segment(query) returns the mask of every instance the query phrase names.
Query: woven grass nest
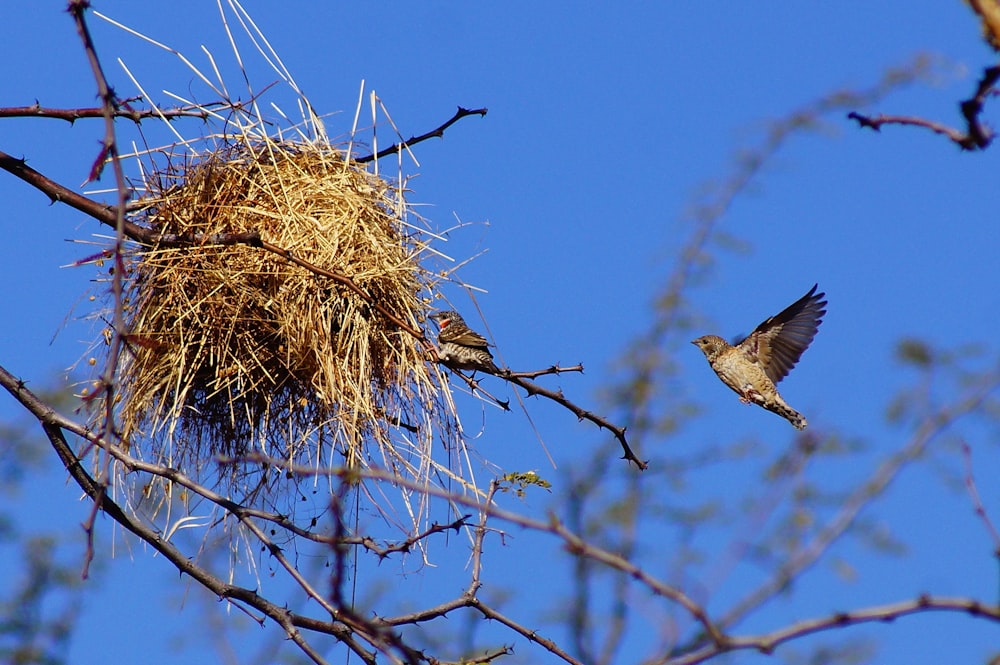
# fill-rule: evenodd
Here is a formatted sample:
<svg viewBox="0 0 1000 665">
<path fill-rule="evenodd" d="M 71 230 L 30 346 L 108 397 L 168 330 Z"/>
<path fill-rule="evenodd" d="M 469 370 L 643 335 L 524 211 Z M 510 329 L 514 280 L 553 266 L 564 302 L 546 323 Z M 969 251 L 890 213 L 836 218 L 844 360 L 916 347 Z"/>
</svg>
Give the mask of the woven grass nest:
<svg viewBox="0 0 1000 665">
<path fill-rule="evenodd" d="M 426 359 L 414 336 L 400 329 L 348 287 L 298 266 L 276 253 L 245 244 L 164 244 L 136 248 L 129 265 L 127 307 L 131 343 L 119 371 L 119 417 L 124 440 L 143 455 L 191 472 L 215 457 L 265 456 L 318 465 L 365 464 L 373 460 L 382 466 L 417 465 L 411 458 L 428 452 L 434 437 L 416 433 L 447 429 L 448 408 L 440 408 L 440 374 Z M 398 318 L 418 330 L 431 278 L 418 261 L 425 244 L 402 220 L 403 199 L 393 187 L 331 146 L 263 140 L 253 143 L 232 143 L 197 158 L 172 159 L 170 165 L 144 177 L 146 193 L 133 220 L 161 234 L 208 236 L 251 232 L 317 267 L 345 275 Z"/>
</svg>

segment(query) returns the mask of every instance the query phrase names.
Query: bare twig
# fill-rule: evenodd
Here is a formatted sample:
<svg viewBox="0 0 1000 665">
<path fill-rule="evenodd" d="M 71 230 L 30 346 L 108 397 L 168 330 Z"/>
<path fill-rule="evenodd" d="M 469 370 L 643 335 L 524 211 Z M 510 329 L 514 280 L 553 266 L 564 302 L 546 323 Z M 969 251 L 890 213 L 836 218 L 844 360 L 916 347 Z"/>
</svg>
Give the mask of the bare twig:
<svg viewBox="0 0 1000 665">
<path fill-rule="evenodd" d="M 711 659 L 721 654 L 738 650 L 755 650 L 769 655 L 781 644 L 819 632 L 841 629 L 846 626 L 875 622 L 886 623 L 911 614 L 924 614 L 930 611 L 939 611 L 959 613 L 1000 623 L 1000 606 L 986 604 L 972 599 L 922 595 L 912 600 L 846 612 L 839 612 L 820 618 L 795 622 L 784 628 L 758 636 L 729 637 L 724 644 L 708 644 L 697 650 L 675 657 L 666 657 L 651 661 L 653 665 L 695 665 Z"/>
<path fill-rule="evenodd" d="M 648 469 L 648 463 L 638 458 L 632 450 L 625 435 L 626 427 L 618 427 L 605 418 L 581 407 L 566 398 L 562 390 L 552 390 L 528 380 L 525 376 L 537 376 L 572 371 L 583 371 L 582 365 L 566 368 L 554 365 L 546 369 L 535 372 L 512 372 L 508 370 L 501 370 L 496 376 L 525 390 L 528 396 L 540 395 L 558 404 L 573 413 L 580 420 L 587 420 L 613 433 L 623 448 L 624 453 L 623 458 L 632 462 L 641 470 Z M 509 410 L 509 402 L 500 400 L 481 388 L 479 382 L 459 371 L 451 370 L 453 374 L 462 378 L 473 391 L 479 391 L 483 393 L 504 410 Z"/>
<path fill-rule="evenodd" d="M 966 122 L 966 130 L 962 131 L 937 122 L 914 116 L 886 115 L 869 116 L 852 111 L 846 117 L 858 122 L 860 127 L 880 131 L 882 126 L 890 124 L 921 127 L 941 135 L 945 136 L 964 150 L 985 150 L 990 144 L 996 134 L 982 123 L 980 117 L 986 100 L 994 90 L 994 86 L 1000 78 L 1000 64 L 985 69 L 983 75 L 979 81 L 974 95 L 960 104 L 961 113 Z"/>
<path fill-rule="evenodd" d="M 977 517 L 982 521 L 993 542 L 994 550 L 994 555 L 1000 559 L 1000 534 L 987 513 L 978 491 L 974 476 L 971 448 L 967 442 L 963 441 L 961 447 L 965 468 L 965 483 Z"/>
<path fill-rule="evenodd" d="M 402 147 L 409 147 L 431 138 L 439 137 L 443 137 L 445 130 L 458 121 L 466 116 L 475 115 L 485 116 L 489 110 L 485 108 L 475 109 L 466 109 L 460 106 L 453 117 L 438 127 L 424 134 L 412 137 L 402 142 L 393 144 L 391 146 L 376 153 L 356 158 L 355 161 L 361 163 L 366 163 L 393 154 Z"/>
<path fill-rule="evenodd" d="M 880 114 L 875 116 L 867 116 L 853 111 L 848 113 L 847 117 L 858 122 L 859 126 L 869 128 L 877 132 L 881 132 L 881 127 L 885 125 L 900 125 L 921 127 L 946 137 L 965 149 L 972 149 L 972 145 L 967 134 L 961 130 L 955 129 L 934 121 L 912 116 Z"/>
<path fill-rule="evenodd" d="M 411 551 L 414 545 L 434 534 L 456 531 L 468 526 L 468 520 L 471 515 L 467 514 L 447 524 L 433 523 L 425 530 L 396 543 L 389 543 L 383 547 L 378 545 L 373 538 L 366 536 L 361 538 L 353 537 L 343 537 L 343 542 L 350 544 L 359 544 L 382 559 L 386 558 L 394 553 L 407 553 Z"/>
<path fill-rule="evenodd" d="M 220 459 L 220 463 L 250 462 L 271 464 L 291 474 L 305 477 L 334 476 L 341 478 L 360 478 L 386 482 L 446 500 L 455 504 L 467 506 L 481 512 L 485 511 L 490 517 L 528 529 L 551 534 L 563 540 L 568 549 L 580 555 L 589 557 L 627 575 L 631 579 L 635 579 L 642 583 L 655 594 L 673 600 L 687 610 L 699 621 L 708 621 L 704 610 L 680 590 L 658 580 L 651 575 L 640 570 L 632 563 L 615 553 L 590 544 L 560 523 L 555 517 L 542 521 L 499 508 L 478 498 L 456 494 L 443 489 L 430 486 L 376 467 L 362 469 L 326 468 L 297 464 L 259 454 L 250 454 L 237 459 Z M 438 609 L 452 605 L 446 604 L 427 612 L 408 615 L 409 619 L 398 623 L 424 621 L 440 616 Z"/>
<path fill-rule="evenodd" d="M 576 372 L 583 373 L 584 367 L 581 363 L 573 366 L 562 367 L 558 363 L 547 368 L 533 371 L 508 372 L 507 376 L 520 378 L 535 379 L 542 375 L 559 374 L 569 372 Z"/>
<path fill-rule="evenodd" d="M 501 623 L 528 640 L 539 645 L 571 665 L 584 665 L 564 650 L 554 641 L 543 636 L 536 630 L 530 629 L 511 619 L 480 599 L 477 594 L 481 586 L 483 547 L 485 536 L 489 529 L 487 525 L 491 513 L 487 508 L 493 507 L 493 499 L 500 485 L 499 481 L 493 480 L 481 507 L 479 523 L 475 531 L 472 553 L 470 583 L 461 596 L 445 603 L 415 613 L 381 620 L 388 626 L 422 623 L 441 616 L 446 616 L 452 611 L 462 608 L 471 608 L 480 612 L 484 617 Z"/>
<path fill-rule="evenodd" d="M 101 376 L 101 387 L 104 394 L 104 412 L 103 431 L 110 439 L 118 435 L 114 415 L 116 389 L 115 382 L 120 355 L 125 344 L 126 328 L 124 313 L 124 283 L 125 267 L 124 254 L 126 237 L 125 228 L 125 210 L 131 191 L 126 182 L 123 168 L 120 162 L 115 129 L 115 118 L 118 107 L 118 101 L 106 77 L 85 19 L 85 12 L 89 7 L 89 0 L 70 0 L 68 10 L 73 18 L 94 76 L 104 118 L 105 132 L 102 148 L 91 169 L 90 180 L 99 179 L 106 164 L 110 162 L 114 175 L 117 198 L 114 223 L 115 240 L 112 252 L 114 268 L 111 283 L 111 292 L 114 303 L 110 349 Z M 100 501 L 94 501 L 94 509 L 84 526 L 87 537 L 88 546 L 82 576 L 87 577 L 90 562 L 94 556 L 93 545 L 93 527 Z M 104 466 L 98 478 L 102 493 L 110 483 L 110 456 L 106 455 Z"/>
<path fill-rule="evenodd" d="M 228 102 L 219 102 L 196 105 L 192 104 L 161 110 L 144 108 L 140 109 L 132 108 L 129 103 L 142 98 L 129 100 L 120 100 L 118 105 L 114 110 L 114 117 L 131 120 L 138 124 L 145 119 L 156 119 L 199 118 L 203 120 L 210 118 L 212 110 L 232 110 L 239 109 L 241 105 Z M 59 108 L 43 107 L 37 102 L 31 106 L 9 107 L 0 107 L 0 118 L 26 117 L 60 119 L 74 124 L 76 120 L 92 118 L 105 118 L 105 111 L 104 107 L 74 108 Z"/>
<path fill-rule="evenodd" d="M 648 463 L 637 457 L 632 450 L 625 435 L 626 428 L 614 425 L 607 419 L 581 407 L 567 399 L 561 390 L 552 390 L 539 385 L 517 375 L 500 373 L 500 377 L 523 388 L 529 396 L 540 395 L 562 406 L 574 414 L 580 420 L 588 420 L 600 428 L 608 430 L 613 433 L 621 445 L 624 453 L 622 458 L 635 463 L 640 470 L 648 469 Z"/>
</svg>

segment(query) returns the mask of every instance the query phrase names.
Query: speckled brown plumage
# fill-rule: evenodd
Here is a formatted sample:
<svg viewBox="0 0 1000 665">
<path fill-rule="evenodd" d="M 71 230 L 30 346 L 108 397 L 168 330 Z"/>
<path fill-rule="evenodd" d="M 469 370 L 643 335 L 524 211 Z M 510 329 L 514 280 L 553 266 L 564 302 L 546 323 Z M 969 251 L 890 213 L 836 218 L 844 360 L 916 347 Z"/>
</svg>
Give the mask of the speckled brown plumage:
<svg viewBox="0 0 1000 665">
<path fill-rule="evenodd" d="M 500 371 L 495 364 L 486 339 L 481 335 L 470 329 L 460 315 L 453 311 L 436 312 L 430 316 L 439 325 L 438 344 L 438 355 L 442 363 L 451 369 L 481 371 L 496 374 Z"/>
<path fill-rule="evenodd" d="M 814 286 L 807 294 L 778 314 L 761 323 L 748 337 L 735 345 L 731 345 L 717 335 L 706 335 L 692 341 L 705 355 L 711 367 L 723 382 L 738 394 L 744 403 L 754 403 L 785 418 L 799 430 L 805 429 L 807 422 L 804 416 L 790 407 L 777 391 L 776 384 L 788 374 L 811 343 L 826 312 L 825 292 L 816 293 L 818 285 Z"/>
</svg>

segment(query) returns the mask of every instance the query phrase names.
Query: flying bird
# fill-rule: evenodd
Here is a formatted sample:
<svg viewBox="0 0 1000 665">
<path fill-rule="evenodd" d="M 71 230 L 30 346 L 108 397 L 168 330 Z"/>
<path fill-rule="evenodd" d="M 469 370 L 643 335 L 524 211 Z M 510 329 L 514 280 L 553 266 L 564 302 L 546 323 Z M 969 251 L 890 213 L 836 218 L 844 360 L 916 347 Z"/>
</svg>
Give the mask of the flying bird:
<svg viewBox="0 0 1000 665">
<path fill-rule="evenodd" d="M 439 327 L 438 342 L 438 356 L 444 365 L 455 370 L 471 370 L 497 374 L 501 372 L 495 364 L 486 339 L 478 333 L 470 329 L 462 317 L 454 311 L 443 311 L 432 314 L 429 318 L 433 319 Z"/>
<path fill-rule="evenodd" d="M 816 293 L 818 285 L 814 285 L 807 294 L 778 314 L 765 320 L 748 337 L 733 346 L 717 335 L 706 335 L 692 341 L 704 354 L 713 370 L 722 381 L 740 396 L 743 403 L 754 403 L 788 420 L 796 429 L 803 430 L 808 425 L 805 417 L 790 407 L 777 391 L 776 384 L 788 374 L 811 343 L 826 312 L 825 292 Z"/>
</svg>

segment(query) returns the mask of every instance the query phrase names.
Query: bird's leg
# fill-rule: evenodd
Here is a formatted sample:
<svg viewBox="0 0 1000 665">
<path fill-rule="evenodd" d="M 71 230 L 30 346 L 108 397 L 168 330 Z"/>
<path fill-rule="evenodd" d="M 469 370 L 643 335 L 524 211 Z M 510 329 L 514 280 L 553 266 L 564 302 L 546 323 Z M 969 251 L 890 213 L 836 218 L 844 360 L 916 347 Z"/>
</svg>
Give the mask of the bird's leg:
<svg viewBox="0 0 1000 665">
<path fill-rule="evenodd" d="M 740 401 L 745 404 L 755 403 L 760 404 L 765 401 L 761 393 L 754 388 L 752 384 L 746 383 L 741 388 L 740 397 Z"/>
</svg>

